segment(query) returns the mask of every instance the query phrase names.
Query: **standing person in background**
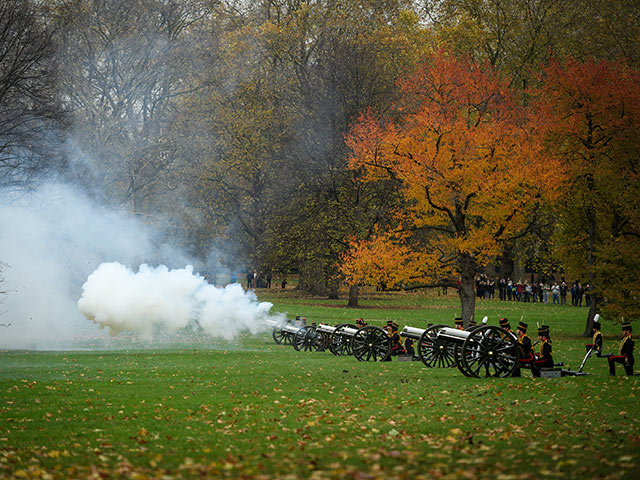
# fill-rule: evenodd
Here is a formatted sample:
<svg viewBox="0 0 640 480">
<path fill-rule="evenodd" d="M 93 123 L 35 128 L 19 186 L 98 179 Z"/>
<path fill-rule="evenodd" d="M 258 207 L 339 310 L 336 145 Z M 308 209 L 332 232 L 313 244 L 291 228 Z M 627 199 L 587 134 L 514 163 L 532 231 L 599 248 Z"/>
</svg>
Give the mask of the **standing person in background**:
<svg viewBox="0 0 640 480">
<path fill-rule="evenodd" d="M 560 305 L 560 296 L 561 288 L 555 281 L 551 288 L 552 298 L 552 302 L 555 306 L 556 304 Z"/>
<path fill-rule="evenodd" d="M 272 272 L 270 269 L 267 271 L 266 278 L 266 288 L 271 288 L 272 278 Z"/>
<path fill-rule="evenodd" d="M 253 273 L 249 270 L 246 277 L 247 281 L 247 289 L 251 289 L 253 286 Z"/>
<path fill-rule="evenodd" d="M 581 284 L 582 283 L 577 283 L 576 290 L 576 306 L 582 306 L 583 297 L 584 293 L 584 290 Z"/>
<path fill-rule="evenodd" d="M 237 283 L 237 278 L 236 274 L 232 272 L 230 278 L 230 283 L 233 284 Z"/>
<path fill-rule="evenodd" d="M 503 301 L 506 300 L 506 290 L 507 284 L 505 279 L 504 278 L 500 278 L 498 285 L 499 295 L 499 300 Z"/>
<path fill-rule="evenodd" d="M 551 289 L 548 283 L 546 282 L 545 282 L 542 288 L 543 290 L 543 300 L 545 304 L 548 304 L 549 300 L 549 297 Z"/>
<path fill-rule="evenodd" d="M 560 285 L 560 304 L 562 305 L 566 305 L 566 300 L 568 289 L 568 285 L 563 279 Z"/>
<path fill-rule="evenodd" d="M 506 291 L 508 301 L 511 301 L 512 299 L 512 295 L 513 283 L 511 279 L 510 278 L 507 280 Z"/>
<path fill-rule="evenodd" d="M 591 303 L 591 293 L 592 289 L 590 283 L 587 283 L 585 286 L 584 291 L 586 307 L 590 307 Z"/>
</svg>

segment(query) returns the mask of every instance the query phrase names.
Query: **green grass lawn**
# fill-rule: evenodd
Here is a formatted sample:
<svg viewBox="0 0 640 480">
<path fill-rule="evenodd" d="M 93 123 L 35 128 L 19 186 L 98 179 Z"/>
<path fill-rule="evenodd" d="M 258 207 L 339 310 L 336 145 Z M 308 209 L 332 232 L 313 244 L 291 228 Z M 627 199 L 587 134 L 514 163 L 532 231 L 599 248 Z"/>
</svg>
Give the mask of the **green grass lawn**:
<svg viewBox="0 0 640 480">
<path fill-rule="evenodd" d="M 0 478 L 196 478 L 377 478 L 516 478 L 637 478 L 640 467 L 640 377 L 608 377 L 606 359 L 590 359 L 585 368 L 589 376 L 534 380 L 526 370 L 520 379 L 473 379 L 462 376 L 457 369 L 428 369 L 420 362 L 359 363 L 354 357 L 336 357 L 327 352 L 304 353 L 275 344 L 267 332 L 259 337 L 244 337 L 233 345 L 200 339 L 161 349 L 47 352 L 0 351 Z M 258 298 L 274 302 L 274 310 L 332 324 L 363 318 L 374 324 L 390 319 L 420 328 L 429 323 L 451 322 L 459 307 L 456 299 L 416 294 L 378 294 L 363 299 L 360 310 L 344 309 L 344 300 L 334 302 L 261 291 Z M 515 324 L 522 316 L 534 333 L 537 321 L 550 325 L 556 359 L 576 369 L 583 357 L 585 308 L 480 301 L 476 318 L 488 315 L 492 325 L 505 315 Z M 604 323 L 605 351 L 613 351 L 621 335 L 619 326 Z"/>
</svg>

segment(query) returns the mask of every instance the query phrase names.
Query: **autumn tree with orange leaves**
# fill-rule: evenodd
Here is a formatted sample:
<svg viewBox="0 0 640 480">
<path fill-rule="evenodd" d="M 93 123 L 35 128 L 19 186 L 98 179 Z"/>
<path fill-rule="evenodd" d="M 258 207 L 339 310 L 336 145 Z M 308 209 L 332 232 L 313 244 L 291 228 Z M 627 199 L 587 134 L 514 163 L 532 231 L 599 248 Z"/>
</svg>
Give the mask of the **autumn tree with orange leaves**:
<svg viewBox="0 0 640 480">
<path fill-rule="evenodd" d="M 361 115 L 350 131 L 347 142 L 351 150 L 350 168 L 360 171 L 366 182 L 392 178 L 400 183 L 406 206 L 396 228 L 373 240 L 375 249 L 357 243 L 346 260 L 342 271 L 356 281 L 362 281 L 367 268 L 355 268 L 372 264 L 362 257 L 381 257 L 381 246 L 386 245 L 400 254 L 396 258 L 396 277 L 405 281 L 439 284 L 445 277 L 453 287 L 457 282 L 464 323 L 468 324 L 475 310 L 475 277 L 500 251 L 503 243 L 523 233 L 532 220 L 543 198 L 554 198 L 562 171 L 559 159 L 541 156 L 538 136 L 518 94 L 509 88 L 508 83 L 488 63 L 477 63 L 444 50 L 440 50 L 421 63 L 413 75 L 399 81 L 403 100 L 390 111 L 379 114 L 369 111 Z"/>
<path fill-rule="evenodd" d="M 640 73 L 621 61 L 595 60 L 581 61 L 570 58 L 564 61 L 553 60 L 541 71 L 541 87 L 538 92 L 538 122 L 546 142 L 546 154 L 554 161 L 563 161 L 569 172 L 557 205 L 559 225 L 555 246 L 568 274 L 591 286 L 591 303 L 584 334 L 590 336 L 593 316 L 600 311 L 612 320 L 637 319 L 640 315 L 638 299 L 640 295 L 640 194 Z"/>
</svg>

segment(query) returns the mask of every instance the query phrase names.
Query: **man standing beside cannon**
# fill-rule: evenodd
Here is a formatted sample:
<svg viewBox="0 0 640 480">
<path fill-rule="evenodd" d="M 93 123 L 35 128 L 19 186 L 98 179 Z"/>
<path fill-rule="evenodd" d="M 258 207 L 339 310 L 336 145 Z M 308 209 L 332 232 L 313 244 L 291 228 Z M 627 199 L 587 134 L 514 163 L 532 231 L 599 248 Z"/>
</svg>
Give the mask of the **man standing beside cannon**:
<svg viewBox="0 0 640 480">
<path fill-rule="evenodd" d="M 634 357 L 633 358 L 634 341 L 632 337 L 632 328 L 630 322 L 626 322 L 622 324 L 623 338 L 620 344 L 620 351 L 619 355 L 613 355 L 608 357 L 609 367 L 609 373 L 611 376 L 615 376 L 615 363 L 621 363 L 624 367 L 626 374 L 630 376 L 633 375 Z"/>
</svg>

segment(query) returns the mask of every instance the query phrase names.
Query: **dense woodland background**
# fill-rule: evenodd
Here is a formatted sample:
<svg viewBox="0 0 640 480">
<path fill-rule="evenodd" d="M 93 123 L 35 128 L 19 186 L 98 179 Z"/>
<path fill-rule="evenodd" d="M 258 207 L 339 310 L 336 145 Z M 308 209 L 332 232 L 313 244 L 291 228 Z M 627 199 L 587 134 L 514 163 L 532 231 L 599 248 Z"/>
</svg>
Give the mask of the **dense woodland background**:
<svg viewBox="0 0 640 480">
<path fill-rule="evenodd" d="M 638 317 L 640 230 L 638 226 L 638 70 L 640 59 L 640 4 L 634 1 L 558 0 L 325 1 L 105 0 L 4 0 L 0 5 L 0 186 L 4 203 L 35 189 L 39 183 L 53 179 L 79 186 L 100 204 L 131 213 L 164 233 L 162 240 L 179 246 L 204 263 L 238 272 L 250 269 L 282 275 L 298 273 L 302 291 L 333 296 L 342 288 L 365 282 L 384 288 L 448 284 L 453 286 L 490 268 L 493 275 L 514 276 L 514 263 L 539 276 L 560 276 L 592 283 L 596 297 L 588 318 L 603 307 L 614 318 Z M 481 101 L 465 119 L 467 127 L 482 115 L 498 119 L 507 99 L 525 114 L 534 113 L 538 122 L 526 134 L 537 139 L 537 159 L 560 171 L 542 176 L 525 169 L 503 170 L 505 180 L 518 170 L 555 193 L 522 196 L 522 182 L 510 187 L 521 219 L 490 234 L 495 241 L 476 256 L 471 248 L 443 249 L 440 232 L 476 245 L 488 210 L 467 213 L 467 226 L 454 232 L 443 224 L 424 221 L 434 204 L 419 211 L 420 198 L 406 194 L 413 186 L 389 164 L 372 164 L 358 149 L 379 152 L 378 145 L 364 145 L 372 136 L 357 137 L 366 125 L 388 125 L 390 117 L 407 132 L 416 124 L 398 122 L 405 111 L 416 112 L 435 98 L 423 93 L 478 71 L 491 72 L 501 110 L 487 110 Z M 421 252 L 422 269 L 399 263 L 398 255 L 383 256 L 394 249 L 404 259 Z M 487 131 L 504 135 L 489 124 L 482 139 L 457 130 L 454 135 L 466 142 L 485 142 Z M 510 193 L 497 183 L 492 188 L 503 193 L 485 205 L 507 206 Z M 512 143 L 495 164 L 509 163 L 521 143 Z M 379 282 L 372 279 L 366 257 L 377 261 Z M 459 69 L 432 70 L 447 58 Z M 453 72 L 436 86 L 432 72 Z M 380 135 L 379 139 L 400 145 L 403 139 Z M 371 166 L 384 169 L 388 175 L 372 175 Z M 502 208 L 507 224 L 515 216 Z M 380 240 L 390 230 L 398 235 Z M 383 272 L 402 273 L 384 278 Z"/>
</svg>

